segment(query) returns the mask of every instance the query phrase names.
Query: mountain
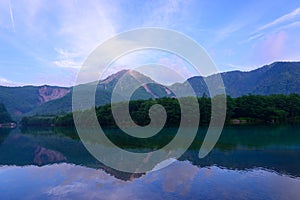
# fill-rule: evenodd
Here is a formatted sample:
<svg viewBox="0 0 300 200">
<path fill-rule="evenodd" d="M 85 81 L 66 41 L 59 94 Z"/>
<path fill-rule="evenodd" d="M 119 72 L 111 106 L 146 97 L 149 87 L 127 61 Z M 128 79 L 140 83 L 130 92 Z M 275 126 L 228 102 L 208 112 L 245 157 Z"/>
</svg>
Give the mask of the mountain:
<svg viewBox="0 0 300 200">
<path fill-rule="evenodd" d="M 62 98 L 70 92 L 71 88 L 51 86 L 43 85 L 45 86 L 35 86 L 13 87 L 8 87 L 0 86 L 0 103 L 3 103 L 6 107 L 8 111 L 12 116 L 17 117 L 29 112 L 37 107 L 42 105 L 53 100 Z"/>
<path fill-rule="evenodd" d="M 111 102 L 112 93 L 118 82 L 119 85 L 116 96 L 116 101 L 125 101 L 129 99 L 133 100 L 166 97 L 176 97 L 167 87 L 157 83 L 150 78 L 136 71 L 132 70 L 122 70 L 110 76 L 105 79 L 98 82 L 92 82 L 87 84 L 83 84 L 78 86 L 83 91 L 87 88 L 94 84 L 97 84 L 96 96 L 96 100 L 95 104 L 98 106 L 106 104 Z M 61 98 L 56 99 L 52 101 L 47 102 L 33 109 L 27 113 L 27 115 L 44 114 L 60 114 L 72 111 L 72 91 Z M 133 88 L 135 88 L 138 86 L 137 90 L 134 92 L 132 96 L 128 96 L 128 91 Z"/>
<path fill-rule="evenodd" d="M 85 88 L 95 84 L 97 85 L 96 98 L 96 104 L 97 106 L 109 103 L 111 102 L 112 93 L 117 84 L 119 85 L 116 96 L 118 101 L 144 99 L 166 97 L 175 97 L 175 93 L 179 96 L 191 96 L 188 89 L 190 84 L 197 96 L 201 97 L 204 94 L 209 95 L 205 82 L 214 81 L 215 74 L 207 77 L 202 77 L 198 76 L 192 77 L 182 83 L 176 83 L 168 87 L 160 84 L 154 81 L 150 78 L 134 70 L 122 70 L 98 82 L 93 82 L 76 86 L 81 88 L 84 93 Z M 223 80 L 227 95 L 234 97 L 250 94 L 259 94 L 263 95 L 276 94 L 285 94 L 296 93 L 300 94 L 300 62 L 277 62 L 262 67 L 248 72 L 236 71 L 225 72 L 220 74 Z M 13 118 L 17 119 L 25 115 L 46 114 L 58 114 L 72 111 L 72 92 L 73 88 L 50 86 L 44 86 L 7 87 L 0 86 L 0 103 L 3 103 Z M 132 96 L 128 95 L 130 90 L 137 88 Z"/>
<path fill-rule="evenodd" d="M 112 75 L 105 79 L 99 82 L 97 88 L 99 90 L 111 91 L 112 92 L 114 88 L 115 88 L 117 83 L 120 85 L 119 90 L 117 92 L 121 95 L 122 95 L 125 100 L 128 99 L 134 99 L 132 100 L 143 99 L 156 98 L 168 96 L 169 97 L 175 97 L 175 96 L 167 87 L 156 82 L 150 78 L 136 71 L 132 70 L 123 70 L 113 75 Z M 126 96 L 128 95 L 128 91 L 135 87 L 139 87 L 138 88 L 134 93 L 132 97 L 130 96 Z"/>
<path fill-rule="evenodd" d="M 224 86 L 225 86 L 226 94 L 232 97 L 236 97 L 249 94 L 258 94 L 262 95 L 279 94 L 283 94 L 300 93 L 300 62 L 276 62 L 269 65 L 264 66 L 260 68 L 248 72 L 236 71 L 225 72 L 220 74 L 223 80 Z M 202 96 L 204 93 L 209 94 L 206 86 L 205 81 L 213 81 L 215 76 L 216 75 L 210 75 L 212 76 L 204 77 L 198 76 L 190 78 L 183 83 L 177 83 L 169 87 L 175 93 L 180 93 L 182 97 L 187 95 L 185 92 L 190 84 L 195 91 L 198 96 Z"/>
<path fill-rule="evenodd" d="M 300 62 L 277 62 L 263 67 L 249 72 L 230 72 L 222 74 L 222 77 L 226 88 L 226 92 L 230 95 L 234 97 L 240 96 L 246 94 L 259 94 L 263 95 L 278 94 L 283 94 L 300 93 Z"/>
</svg>

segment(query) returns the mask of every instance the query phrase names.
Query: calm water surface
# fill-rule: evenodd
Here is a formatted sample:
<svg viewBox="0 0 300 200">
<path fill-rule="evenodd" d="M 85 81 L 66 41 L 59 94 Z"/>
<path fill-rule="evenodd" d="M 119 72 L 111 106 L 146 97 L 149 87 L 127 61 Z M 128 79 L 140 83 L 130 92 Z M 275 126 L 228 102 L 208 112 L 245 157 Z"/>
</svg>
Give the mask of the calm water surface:
<svg viewBox="0 0 300 200">
<path fill-rule="evenodd" d="M 198 151 L 205 133 L 205 128 L 201 128 L 195 141 L 182 157 L 166 168 L 156 171 L 140 174 L 133 174 L 120 172 L 105 166 L 92 157 L 84 148 L 73 129 L 32 129 L 22 130 L 16 129 L 12 131 L 0 130 L 0 199 L 300 199 L 300 126 L 256 127 L 246 126 L 225 127 L 218 143 L 210 154 L 203 159 L 198 159 Z M 129 138 L 117 130 L 113 129 L 106 130 L 107 136 L 119 146 L 125 149 L 136 151 L 142 151 L 156 149 L 168 143 L 174 136 L 176 130 L 170 128 L 147 141 Z"/>
</svg>

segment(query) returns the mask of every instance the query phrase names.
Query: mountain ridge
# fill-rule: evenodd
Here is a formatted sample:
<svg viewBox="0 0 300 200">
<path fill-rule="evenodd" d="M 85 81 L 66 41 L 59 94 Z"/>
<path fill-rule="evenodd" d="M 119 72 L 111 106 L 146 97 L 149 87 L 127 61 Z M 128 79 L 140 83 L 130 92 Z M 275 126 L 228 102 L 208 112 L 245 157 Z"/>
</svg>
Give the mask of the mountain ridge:
<svg viewBox="0 0 300 200">
<path fill-rule="evenodd" d="M 131 99 L 133 100 L 166 97 L 175 98 L 175 93 L 181 96 L 189 96 L 186 92 L 190 84 L 194 90 L 196 95 L 200 97 L 205 94 L 209 95 L 206 82 L 212 81 L 215 75 L 211 75 L 206 77 L 198 76 L 191 77 L 182 83 L 175 83 L 170 86 L 166 86 L 156 82 L 149 77 L 139 72 L 132 70 L 122 70 L 98 82 L 87 83 L 80 86 L 89 86 L 89 84 L 97 84 L 96 101 L 97 106 L 110 103 L 112 93 L 118 82 L 120 87 L 119 92 L 119 101 Z M 226 93 L 232 97 L 236 97 L 248 94 L 259 94 L 263 95 L 300 93 L 300 62 L 276 62 L 251 71 L 238 71 L 238 70 L 220 73 L 224 83 Z M 0 103 L 4 104 L 11 115 L 15 117 L 26 115 L 45 114 L 57 114 L 71 111 L 72 105 L 72 89 L 79 86 L 69 87 L 64 87 L 44 85 L 40 86 L 6 87 L 0 85 Z M 141 86 L 134 92 L 132 96 L 126 96 L 127 92 L 137 85 Z"/>
</svg>

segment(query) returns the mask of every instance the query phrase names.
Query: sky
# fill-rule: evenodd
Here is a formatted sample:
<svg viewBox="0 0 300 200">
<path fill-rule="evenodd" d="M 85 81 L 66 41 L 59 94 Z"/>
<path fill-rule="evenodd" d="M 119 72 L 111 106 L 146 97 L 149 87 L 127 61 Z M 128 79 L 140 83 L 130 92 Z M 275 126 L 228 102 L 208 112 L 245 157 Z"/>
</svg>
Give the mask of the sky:
<svg viewBox="0 0 300 200">
<path fill-rule="evenodd" d="M 184 34 L 194 40 L 205 49 L 214 62 L 219 72 L 235 70 L 248 71 L 276 61 L 300 61 L 300 0 L 256 0 L 252 1 L 226 0 L 207 1 L 189 0 L 147 0 L 143 1 L 137 0 L 110 0 L 104 1 L 88 0 L 84 1 L 76 0 L 0 0 L 0 85 L 12 86 L 33 85 L 48 85 L 71 86 L 75 84 L 78 73 L 84 61 L 93 50 L 103 42 L 119 33 L 137 28 L 154 27 L 170 29 Z M 163 53 L 143 51 L 120 59 L 108 74 L 116 72 L 121 69 L 144 64 L 151 63 L 166 65 L 183 74 L 185 78 L 195 75 L 188 65 L 173 55 Z M 169 73 L 160 73 L 160 80 L 170 84 L 171 80 L 167 79 Z"/>
</svg>

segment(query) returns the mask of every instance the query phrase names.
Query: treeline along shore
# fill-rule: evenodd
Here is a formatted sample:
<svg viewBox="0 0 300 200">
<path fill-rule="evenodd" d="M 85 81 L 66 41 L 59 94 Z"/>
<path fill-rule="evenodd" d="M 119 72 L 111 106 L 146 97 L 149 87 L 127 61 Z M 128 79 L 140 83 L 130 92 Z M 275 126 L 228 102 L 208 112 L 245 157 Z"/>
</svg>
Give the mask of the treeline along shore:
<svg viewBox="0 0 300 200">
<path fill-rule="evenodd" d="M 0 103 L 0 128 L 15 128 L 16 126 L 16 122 L 12 119 L 5 106 L 3 103 Z"/>
<path fill-rule="evenodd" d="M 225 124 L 300 124 L 300 94 L 280 95 L 268 95 L 270 96 L 254 95 L 250 94 L 235 98 L 227 97 L 227 107 Z M 129 101 L 129 110 L 131 117 L 136 124 L 144 126 L 150 123 L 149 112 L 150 107 L 155 104 L 161 104 L 165 109 L 167 114 L 167 118 L 165 126 L 174 127 L 179 126 L 181 118 L 181 114 L 180 105 L 177 98 L 160 98 L 156 99 L 140 100 Z M 31 126 L 59 126 L 72 127 L 74 126 L 73 113 L 68 113 L 68 114 L 56 116 L 49 116 L 45 115 L 41 116 L 31 116 L 23 117 L 20 123 L 22 127 Z M 96 108 L 96 112 L 98 120 L 101 126 L 106 127 L 117 127 L 111 109 L 111 105 L 107 104 Z M 200 112 L 200 120 L 199 125 L 208 125 L 211 117 L 211 99 L 205 95 L 198 99 L 198 104 Z M 195 112 L 194 105 L 191 104 L 189 112 Z M 190 97 L 184 97 L 185 101 L 188 101 Z M 123 102 L 116 104 L 121 106 Z M 213 98 L 219 98 L 217 96 Z"/>
</svg>

